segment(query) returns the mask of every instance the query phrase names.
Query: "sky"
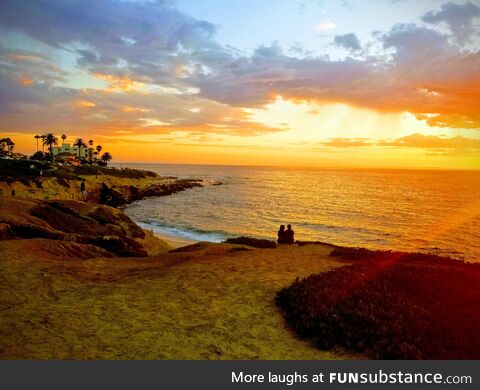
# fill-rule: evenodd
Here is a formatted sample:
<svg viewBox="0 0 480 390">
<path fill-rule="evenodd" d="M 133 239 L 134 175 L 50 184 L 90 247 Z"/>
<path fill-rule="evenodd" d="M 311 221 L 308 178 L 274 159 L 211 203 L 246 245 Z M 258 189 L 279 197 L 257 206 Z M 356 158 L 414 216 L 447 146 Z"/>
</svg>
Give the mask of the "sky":
<svg viewBox="0 0 480 390">
<path fill-rule="evenodd" d="M 29 154 L 36 150 L 34 135 L 49 132 L 67 134 L 69 143 L 76 138 L 91 139 L 111 153 L 117 162 L 143 162 L 294 166 L 480 169 L 480 1 L 402 0 L 157 0 L 153 1 L 129 0 L 0 0 L 0 137 L 11 137 L 16 144 L 16 151 Z"/>
</svg>

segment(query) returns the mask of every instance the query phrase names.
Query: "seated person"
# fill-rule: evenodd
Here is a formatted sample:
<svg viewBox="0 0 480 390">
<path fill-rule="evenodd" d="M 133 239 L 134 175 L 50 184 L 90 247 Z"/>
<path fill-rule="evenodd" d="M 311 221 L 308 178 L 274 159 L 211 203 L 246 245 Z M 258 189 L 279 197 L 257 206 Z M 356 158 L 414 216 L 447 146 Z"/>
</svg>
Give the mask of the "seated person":
<svg viewBox="0 0 480 390">
<path fill-rule="evenodd" d="M 287 225 L 287 230 L 285 230 L 284 235 L 284 243 L 287 244 L 293 244 L 294 242 L 294 232 L 290 224 Z"/>
<path fill-rule="evenodd" d="M 277 239 L 278 244 L 283 244 L 285 241 L 285 236 L 284 238 L 285 232 L 285 225 L 280 225 L 280 227 L 278 231 L 278 241 Z"/>
</svg>

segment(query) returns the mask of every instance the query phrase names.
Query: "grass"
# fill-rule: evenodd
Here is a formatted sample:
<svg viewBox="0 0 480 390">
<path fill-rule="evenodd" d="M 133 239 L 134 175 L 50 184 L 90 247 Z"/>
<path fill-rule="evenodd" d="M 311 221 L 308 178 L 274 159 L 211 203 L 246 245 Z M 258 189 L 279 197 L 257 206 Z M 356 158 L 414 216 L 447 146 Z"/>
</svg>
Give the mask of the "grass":
<svg viewBox="0 0 480 390">
<path fill-rule="evenodd" d="M 236 246 L 227 244 L 203 244 L 196 247 L 196 251 L 180 253 L 167 253 L 147 258 L 84 259 L 89 256 L 105 257 L 94 252 L 95 248 L 70 242 L 38 239 L 0 241 L 0 308 L 0 359 L 336 359 L 353 357 L 338 351 L 320 351 L 310 343 L 297 339 L 287 327 L 273 300 L 278 289 L 289 284 L 297 275 L 303 276 L 328 270 L 339 262 L 328 256 L 331 248 L 319 246 L 282 246 L 269 250 L 230 251 Z"/>
<path fill-rule="evenodd" d="M 480 270 L 480 266 L 430 255 L 389 252 L 337 247 L 330 255 L 354 262 L 355 264 L 296 280 L 293 284 L 277 293 L 276 302 L 282 310 L 287 321 L 300 337 L 314 340 L 319 348 L 327 350 L 333 347 L 344 347 L 376 359 L 480 359 Z"/>
</svg>

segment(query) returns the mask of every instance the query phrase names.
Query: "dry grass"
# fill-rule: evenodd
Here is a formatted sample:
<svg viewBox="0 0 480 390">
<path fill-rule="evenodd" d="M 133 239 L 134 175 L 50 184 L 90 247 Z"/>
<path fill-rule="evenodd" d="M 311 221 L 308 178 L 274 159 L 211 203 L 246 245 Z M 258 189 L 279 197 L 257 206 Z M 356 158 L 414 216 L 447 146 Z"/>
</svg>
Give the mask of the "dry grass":
<svg viewBox="0 0 480 390">
<path fill-rule="evenodd" d="M 273 300 L 277 290 L 290 284 L 296 277 L 326 271 L 340 264 L 329 256 L 331 247 L 319 245 L 301 247 L 285 246 L 275 249 L 231 250 L 239 245 L 217 244 L 199 245 L 194 252 L 169 253 L 141 259 L 83 259 L 89 256 L 102 256 L 99 250 L 85 245 L 42 239 L 0 240 L 0 306 L 1 358 L 28 359 L 327 359 L 349 357 L 336 351 L 326 352 L 317 350 L 310 342 L 301 341 L 288 329 Z"/>
</svg>

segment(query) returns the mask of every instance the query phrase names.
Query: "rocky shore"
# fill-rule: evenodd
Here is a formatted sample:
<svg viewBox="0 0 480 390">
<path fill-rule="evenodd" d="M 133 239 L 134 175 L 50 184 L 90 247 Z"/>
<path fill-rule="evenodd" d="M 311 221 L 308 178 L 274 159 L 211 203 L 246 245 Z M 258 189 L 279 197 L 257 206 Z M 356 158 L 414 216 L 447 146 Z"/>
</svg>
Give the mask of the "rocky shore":
<svg viewBox="0 0 480 390">
<path fill-rule="evenodd" d="M 117 207 L 151 196 L 165 196 L 196 187 L 202 187 L 203 179 L 179 179 L 175 177 L 161 177 L 154 172 L 127 168 L 122 169 L 87 166 L 53 166 L 41 162 L 23 161 L 8 161 L 2 160 L 0 164 L 0 196 L 11 196 L 13 190 L 16 196 L 45 200 L 58 199 L 78 200 Z M 86 194 L 82 195 L 79 189 L 83 180 L 85 184 Z"/>
<path fill-rule="evenodd" d="M 76 255 L 81 254 L 87 258 L 99 256 L 104 257 L 143 257 L 169 249 L 167 245 L 156 238 L 151 232 L 145 231 L 138 226 L 120 210 L 107 206 L 90 203 L 68 200 L 47 201 L 34 199 L 18 198 L 4 198 L 0 207 L 0 240 L 25 239 L 44 239 L 59 243 L 59 247 L 65 247 L 65 243 L 74 243 L 77 250 Z"/>
<path fill-rule="evenodd" d="M 184 190 L 202 186 L 202 179 L 178 179 L 166 179 L 169 180 L 173 180 L 172 182 L 148 184 L 144 186 L 125 185 L 113 186 L 109 188 L 107 184 L 103 183 L 101 185 L 98 189 L 89 196 L 90 201 L 101 204 L 117 207 L 150 197 L 157 196 L 168 196 Z"/>
<path fill-rule="evenodd" d="M 167 243 L 154 236 L 152 232 L 143 230 L 118 208 L 127 204 L 152 196 L 166 196 L 202 185 L 202 179 L 178 179 L 174 177 L 162 177 L 153 172 L 126 168 L 121 169 L 84 166 L 76 167 L 64 166 L 54 167 L 39 162 L 3 161 L 0 165 L 0 195 L 2 200 L 0 208 L 0 240 L 21 239 L 46 239 L 56 241 L 60 247 L 65 247 L 65 243 L 74 243 L 78 253 L 87 258 L 94 257 L 143 257 L 171 249 Z M 80 193 L 80 185 L 85 182 L 86 194 Z"/>
</svg>

